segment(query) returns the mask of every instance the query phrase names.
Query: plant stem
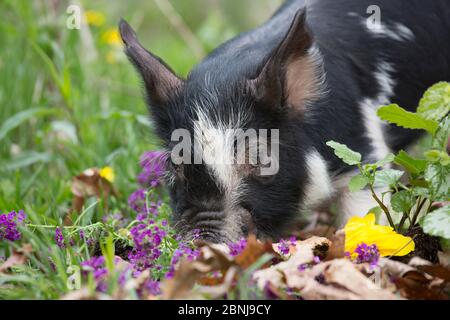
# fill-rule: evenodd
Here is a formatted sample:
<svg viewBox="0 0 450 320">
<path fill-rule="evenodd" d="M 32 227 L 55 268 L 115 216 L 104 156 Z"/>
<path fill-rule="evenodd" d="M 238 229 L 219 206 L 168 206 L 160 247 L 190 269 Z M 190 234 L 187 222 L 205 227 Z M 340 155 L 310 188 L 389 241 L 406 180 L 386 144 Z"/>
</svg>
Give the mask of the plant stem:
<svg viewBox="0 0 450 320">
<path fill-rule="evenodd" d="M 426 198 L 419 202 L 410 224 L 409 230 L 413 229 L 412 228 L 416 223 L 416 221 L 423 207 L 427 200 Z"/>
<path fill-rule="evenodd" d="M 390 225 L 396 231 L 395 225 L 391 216 L 389 210 L 384 204 L 378 197 L 375 192 L 372 185 L 370 183 L 369 186 L 372 194 L 372 196 L 386 215 Z"/>
<path fill-rule="evenodd" d="M 404 213 L 398 226 L 398 230 L 401 234 L 403 227 L 403 226 L 409 216 L 409 215 L 410 214 Z"/>
</svg>

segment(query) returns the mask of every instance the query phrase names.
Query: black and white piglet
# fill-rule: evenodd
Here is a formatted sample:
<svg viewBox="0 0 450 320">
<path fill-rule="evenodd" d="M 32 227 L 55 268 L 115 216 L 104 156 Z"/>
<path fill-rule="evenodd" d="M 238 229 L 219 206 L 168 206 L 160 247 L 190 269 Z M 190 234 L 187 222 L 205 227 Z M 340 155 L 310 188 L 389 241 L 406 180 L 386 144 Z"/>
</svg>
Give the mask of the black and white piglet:
<svg viewBox="0 0 450 320">
<path fill-rule="evenodd" d="M 306 210 L 314 209 L 333 199 L 337 201 L 340 213 L 338 224 L 343 224 L 350 215 L 363 215 L 375 205 L 368 192 L 349 193 L 346 186 L 353 171 L 342 163 L 325 144 L 329 140 L 338 141 L 361 153 L 365 161 L 375 161 L 385 157 L 389 152 L 405 148 L 417 138 L 420 133 L 386 125 L 376 117 L 376 108 L 391 101 L 414 111 L 423 92 L 437 81 L 450 80 L 450 0 L 318 0 L 312 1 L 292 0 L 286 2 L 266 23 L 225 43 L 211 53 L 182 80 L 162 60 L 146 50 L 139 42 L 133 29 L 124 21 L 120 21 L 120 31 L 128 56 L 143 78 L 152 117 L 164 146 L 172 155 L 167 165 L 167 183 L 173 206 L 175 226 L 186 235 L 199 228 L 204 239 L 219 242 L 234 241 L 251 230 L 261 237 L 281 238 Z M 264 157 L 253 158 L 250 149 L 262 149 L 252 139 L 249 129 L 269 147 Z M 379 11 L 380 24 L 371 20 L 368 8 L 374 4 Z M 189 134 L 187 141 L 196 141 L 179 150 L 180 131 Z M 236 162 L 238 150 L 243 150 L 244 163 Z M 262 169 L 273 168 L 272 174 L 262 174 Z M 197 161 L 200 149 L 202 161 Z"/>
</svg>

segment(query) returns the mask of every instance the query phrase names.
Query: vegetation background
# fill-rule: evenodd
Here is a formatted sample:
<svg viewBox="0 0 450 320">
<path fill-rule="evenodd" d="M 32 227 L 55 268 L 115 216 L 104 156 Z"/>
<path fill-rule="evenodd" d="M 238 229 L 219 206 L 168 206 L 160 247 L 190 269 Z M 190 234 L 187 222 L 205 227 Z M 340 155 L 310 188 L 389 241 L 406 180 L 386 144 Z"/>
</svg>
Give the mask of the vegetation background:
<svg viewBox="0 0 450 320">
<path fill-rule="evenodd" d="M 0 207 L 3 211 L 22 208 L 57 219 L 64 215 L 70 205 L 70 189 L 71 177 L 90 167 L 112 166 L 116 173 L 116 184 L 124 200 L 118 206 L 125 205 L 128 194 L 136 188 L 135 176 L 139 168 L 138 160 L 143 151 L 157 148 L 159 142 L 151 134 L 151 126 L 142 96 L 140 80 L 124 55 L 116 30 L 120 17 L 126 18 L 137 31 L 145 46 L 168 62 L 177 73 L 184 76 L 208 52 L 227 39 L 262 22 L 274 12 L 281 0 L 242 1 L 238 0 L 189 0 L 119 1 L 5 0 L 0 2 L 0 32 L 2 39 L 0 43 Z M 65 25 L 69 16 L 66 11 L 70 4 L 79 5 L 88 15 L 89 24 L 83 26 L 81 30 L 71 30 Z"/>
</svg>

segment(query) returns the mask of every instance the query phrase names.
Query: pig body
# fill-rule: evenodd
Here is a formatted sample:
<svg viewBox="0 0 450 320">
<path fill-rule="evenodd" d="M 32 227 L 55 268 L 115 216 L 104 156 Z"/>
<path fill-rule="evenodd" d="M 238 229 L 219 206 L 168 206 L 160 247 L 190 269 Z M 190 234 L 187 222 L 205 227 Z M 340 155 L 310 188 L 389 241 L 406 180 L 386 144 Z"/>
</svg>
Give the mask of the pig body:
<svg viewBox="0 0 450 320">
<path fill-rule="evenodd" d="M 417 0 L 378 0 L 376 8 L 367 0 L 320 0 L 312 1 L 292 0 L 286 2 L 266 23 L 225 43 L 210 54 L 184 80 L 175 75 L 163 61 L 143 48 L 130 26 L 122 20 L 120 28 L 128 56 L 142 76 L 156 129 L 167 151 L 172 153 L 178 141 L 174 141 L 173 131 L 182 129 L 201 145 L 203 163 L 168 160 L 167 179 L 173 207 L 175 224 L 183 234 L 188 235 L 195 229 L 200 229 L 202 238 L 216 242 L 233 241 L 252 231 L 263 237 L 278 238 L 284 236 L 293 223 L 301 219 L 305 211 L 315 209 L 336 198 L 339 207 L 338 225 L 342 225 L 350 215 L 362 215 L 376 205 L 367 191 L 350 195 L 346 186 L 355 170 L 343 164 L 326 144 L 330 139 L 340 142 L 361 153 L 365 163 L 380 160 L 389 153 L 407 147 L 422 133 L 387 125 L 378 119 L 375 112 L 379 106 L 394 102 L 410 110 L 415 109 L 424 91 L 436 82 L 450 80 L 450 3 L 446 0 L 423 1 Z M 264 140 L 273 150 L 265 155 L 276 168 L 274 174 L 263 175 L 260 161 L 235 164 L 236 146 L 242 142 L 245 155 L 252 144 L 235 138 L 249 129 L 258 130 L 257 138 L 262 136 L 261 129 L 271 132 Z M 193 158 L 199 151 L 190 147 L 177 155 L 184 159 Z"/>
</svg>

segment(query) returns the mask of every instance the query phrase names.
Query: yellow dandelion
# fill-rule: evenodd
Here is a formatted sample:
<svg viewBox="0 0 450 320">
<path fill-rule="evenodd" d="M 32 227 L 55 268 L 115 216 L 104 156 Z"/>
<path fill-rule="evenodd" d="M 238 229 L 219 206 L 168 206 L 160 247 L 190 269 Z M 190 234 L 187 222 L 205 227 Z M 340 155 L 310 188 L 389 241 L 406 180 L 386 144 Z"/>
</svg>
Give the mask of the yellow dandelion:
<svg viewBox="0 0 450 320">
<path fill-rule="evenodd" d="M 379 250 L 381 256 L 404 256 L 415 250 L 415 245 L 413 239 L 397 233 L 391 227 L 378 225 L 375 224 L 375 215 L 372 212 L 364 217 L 353 217 L 349 220 L 344 229 L 345 233 L 345 251 L 353 255 L 356 248 L 362 243 L 369 245 L 376 244 Z"/>
<path fill-rule="evenodd" d="M 118 28 L 111 28 L 104 32 L 101 37 L 102 42 L 103 42 L 111 46 L 122 46 L 123 44 L 119 33 L 117 29 Z"/>
<path fill-rule="evenodd" d="M 104 14 L 98 11 L 92 10 L 89 10 L 85 11 L 85 19 L 87 24 L 90 25 L 97 27 L 103 26 L 105 22 L 105 18 Z"/>
<path fill-rule="evenodd" d="M 106 180 L 112 183 L 114 182 L 115 175 L 114 172 L 113 168 L 106 166 L 99 171 L 99 175 Z"/>
</svg>

